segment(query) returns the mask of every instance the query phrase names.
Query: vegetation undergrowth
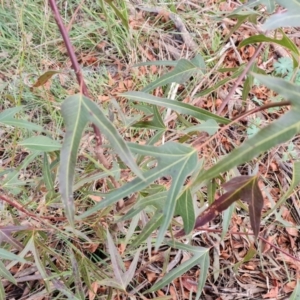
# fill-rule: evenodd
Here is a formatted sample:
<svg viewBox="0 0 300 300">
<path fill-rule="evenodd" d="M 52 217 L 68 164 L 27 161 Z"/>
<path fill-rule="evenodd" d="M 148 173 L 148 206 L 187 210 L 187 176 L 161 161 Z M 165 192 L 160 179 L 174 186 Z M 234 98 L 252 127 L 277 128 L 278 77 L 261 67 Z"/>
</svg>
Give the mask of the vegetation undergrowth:
<svg viewBox="0 0 300 300">
<path fill-rule="evenodd" d="M 1 108 L 0 117 L 1 157 L 0 174 L 1 226 L 0 299 L 257 299 L 298 299 L 300 293 L 298 248 L 300 172 L 298 134 L 300 129 L 299 112 L 299 51 L 293 35 L 299 22 L 300 6 L 298 2 L 270 1 L 259 0 L 241 4 L 231 1 L 190 1 L 183 3 L 172 1 L 164 6 L 147 3 L 138 4 L 123 0 L 73 1 L 24 1 L 1 2 L 0 55 L 1 67 L 0 78 Z M 283 8 L 287 10 L 281 13 L 274 12 Z"/>
</svg>

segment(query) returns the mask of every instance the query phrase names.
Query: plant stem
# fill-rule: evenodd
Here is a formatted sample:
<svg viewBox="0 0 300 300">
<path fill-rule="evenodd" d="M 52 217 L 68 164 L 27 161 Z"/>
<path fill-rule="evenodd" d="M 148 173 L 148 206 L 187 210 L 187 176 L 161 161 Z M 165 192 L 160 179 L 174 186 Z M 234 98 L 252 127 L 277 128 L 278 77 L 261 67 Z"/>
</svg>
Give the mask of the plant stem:
<svg viewBox="0 0 300 300">
<path fill-rule="evenodd" d="M 56 4 L 55 0 L 49 0 L 49 3 L 51 8 L 53 12 L 54 17 L 58 26 L 65 44 L 67 49 L 68 55 L 71 61 L 72 65 L 72 67 L 76 75 L 77 80 L 80 87 L 81 93 L 85 96 L 89 98 L 91 98 L 90 94 L 87 87 L 83 77 L 81 69 L 78 62 L 67 31 L 64 25 Z M 98 127 L 97 127 L 93 124 L 92 126 L 96 137 L 97 145 L 98 146 L 102 145 L 102 140 L 100 131 Z"/>
<path fill-rule="evenodd" d="M 261 43 L 251 58 L 241 75 L 239 76 L 234 85 L 222 103 L 220 107 L 217 112 L 218 115 L 220 115 L 223 110 L 228 103 L 231 99 L 237 88 L 239 86 L 243 79 L 246 75 L 257 57 L 261 51 L 263 47 L 263 43 Z"/>
</svg>

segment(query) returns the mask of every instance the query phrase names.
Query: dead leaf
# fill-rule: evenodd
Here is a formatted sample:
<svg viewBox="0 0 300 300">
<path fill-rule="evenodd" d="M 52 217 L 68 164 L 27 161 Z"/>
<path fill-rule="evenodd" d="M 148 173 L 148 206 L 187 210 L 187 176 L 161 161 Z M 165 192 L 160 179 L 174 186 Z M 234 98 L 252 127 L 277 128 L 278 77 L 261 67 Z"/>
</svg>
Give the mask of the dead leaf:
<svg viewBox="0 0 300 300">
<path fill-rule="evenodd" d="M 278 299 L 278 286 L 277 286 L 273 288 L 265 295 L 263 295 L 264 300 L 265 299 L 269 298 L 273 298 Z"/>
<path fill-rule="evenodd" d="M 146 274 L 147 278 L 150 283 L 154 282 L 157 278 L 158 277 L 156 273 L 152 272 L 147 272 Z"/>
<path fill-rule="evenodd" d="M 297 282 L 295 281 L 291 281 L 284 285 L 283 290 L 284 292 L 288 294 L 289 293 L 293 292 L 296 286 Z"/>
<path fill-rule="evenodd" d="M 89 300 L 94 300 L 97 293 L 97 292 L 99 285 L 97 282 L 93 282 L 91 285 L 91 289 L 89 289 L 88 294 Z"/>
<path fill-rule="evenodd" d="M 38 87 L 43 85 L 46 84 L 49 79 L 54 75 L 60 73 L 60 71 L 48 71 L 46 72 L 38 78 L 36 82 L 31 86 L 34 87 Z"/>
<path fill-rule="evenodd" d="M 255 237 L 257 237 L 260 229 L 260 225 L 261 215 L 262 210 L 264 201 L 263 197 L 258 185 L 258 180 L 257 176 L 239 176 L 234 178 L 222 185 L 223 188 L 228 191 L 221 196 L 210 205 L 197 219 L 195 223 L 195 228 L 200 227 L 211 221 L 220 213 L 228 208 L 231 204 L 240 199 L 248 203 L 249 207 L 250 223 Z M 184 230 L 181 230 L 174 236 L 179 237 L 184 235 Z"/>
<path fill-rule="evenodd" d="M 197 289 L 198 285 L 197 282 L 194 281 L 190 278 L 185 276 L 184 275 L 181 279 L 183 286 L 189 291 L 195 293 L 197 293 Z"/>
</svg>

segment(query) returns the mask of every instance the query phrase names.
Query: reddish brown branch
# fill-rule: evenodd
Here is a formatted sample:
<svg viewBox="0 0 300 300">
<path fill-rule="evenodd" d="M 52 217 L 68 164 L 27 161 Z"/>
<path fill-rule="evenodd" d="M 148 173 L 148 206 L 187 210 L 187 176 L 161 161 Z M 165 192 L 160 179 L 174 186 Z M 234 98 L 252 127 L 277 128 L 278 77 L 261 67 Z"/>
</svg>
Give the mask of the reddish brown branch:
<svg viewBox="0 0 300 300">
<path fill-rule="evenodd" d="M 219 116 L 223 110 L 228 103 L 231 99 L 237 88 L 240 84 L 250 69 L 255 60 L 260 53 L 263 47 L 263 43 L 261 44 L 260 44 L 253 55 L 242 73 L 238 78 L 228 94 L 222 103 L 220 107 L 217 112 L 218 114 Z"/>
<path fill-rule="evenodd" d="M 80 89 L 83 95 L 89 98 L 91 98 L 87 87 L 83 77 L 81 69 L 78 62 L 67 31 L 64 25 L 56 4 L 54 0 L 49 0 L 49 3 L 51 8 L 53 12 L 54 17 L 58 26 L 65 44 L 69 56 L 72 64 L 72 67 L 76 75 L 77 80 L 80 87 Z M 98 146 L 102 144 L 102 140 L 100 131 L 98 127 L 96 127 L 93 123 L 93 130 L 94 130 Z"/>
<path fill-rule="evenodd" d="M 66 217 L 57 217 L 47 216 L 39 216 L 35 213 L 30 212 L 22 206 L 22 205 L 15 201 L 11 200 L 6 197 L 2 195 L 0 195 L 0 199 L 15 208 L 19 211 L 20 211 L 32 218 L 37 219 L 41 218 L 42 219 L 52 220 L 57 221 L 66 220 Z"/>
</svg>

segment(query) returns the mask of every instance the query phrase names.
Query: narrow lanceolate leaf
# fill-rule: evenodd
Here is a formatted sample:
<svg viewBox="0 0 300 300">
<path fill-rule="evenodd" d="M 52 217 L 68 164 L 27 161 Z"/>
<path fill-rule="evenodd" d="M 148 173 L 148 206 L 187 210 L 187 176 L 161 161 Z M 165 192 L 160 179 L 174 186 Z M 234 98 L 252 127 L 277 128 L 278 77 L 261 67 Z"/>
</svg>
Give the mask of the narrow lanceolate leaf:
<svg viewBox="0 0 300 300">
<path fill-rule="evenodd" d="M 130 209 L 128 213 L 117 221 L 122 222 L 128 220 L 132 218 L 139 213 L 148 206 L 154 206 L 160 209 L 165 205 L 165 203 L 167 196 L 167 192 L 162 192 L 152 195 L 152 194 L 146 197 L 141 197 L 136 203 L 132 209 Z"/>
<path fill-rule="evenodd" d="M 12 126 L 30 130 L 43 131 L 43 127 L 27 121 L 19 119 L 14 118 L 13 116 L 17 113 L 21 111 L 24 107 L 23 106 L 20 106 L 16 107 L 7 109 L 0 113 L 0 123 L 10 126 Z"/>
<path fill-rule="evenodd" d="M 153 82 L 143 89 L 143 92 L 148 92 L 160 86 L 164 86 L 173 82 L 175 82 L 179 84 L 183 83 L 189 79 L 199 68 L 191 62 L 185 59 L 180 59 L 182 60 L 179 60 L 175 68 L 170 72 L 162 76 Z"/>
<path fill-rule="evenodd" d="M 165 98 L 156 97 L 146 93 L 133 91 L 131 92 L 127 92 L 120 95 L 133 101 L 138 101 L 156 105 L 166 107 L 178 112 L 178 113 L 190 115 L 200 120 L 208 120 L 212 119 L 221 124 L 227 124 L 231 121 L 227 119 L 214 114 L 206 110 L 195 107 L 192 105 L 169 99 Z"/>
<path fill-rule="evenodd" d="M 292 0 L 288 1 L 284 0 L 276 0 L 277 3 L 283 7 L 287 8 L 287 11 L 282 13 L 278 13 L 268 18 L 266 22 L 262 25 L 263 30 L 272 30 L 277 28 L 286 27 L 296 27 L 300 25 L 300 2 L 296 0 Z"/>
<path fill-rule="evenodd" d="M 240 199 L 248 203 L 249 205 L 249 210 L 250 220 L 251 226 L 256 237 L 258 236 L 260 225 L 261 216 L 261 212 L 263 207 L 263 198 L 260 190 L 258 186 L 257 177 L 255 176 L 239 176 L 234 178 L 222 185 L 222 186 L 227 192 L 221 196 L 210 205 L 197 219 L 195 224 L 195 228 L 202 226 L 211 221 L 221 212 L 227 209 L 231 204 Z M 184 230 L 180 230 L 176 235 L 176 237 L 184 236 Z"/>
<path fill-rule="evenodd" d="M 57 150 L 58 150 L 61 148 L 61 144 L 58 142 L 46 136 L 35 136 L 24 140 L 18 144 L 21 146 L 23 146 L 29 149 L 41 151 L 46 152 L 51 152 Z"/>
<path fill-rule="evenodd" d="M 176 210 L 175 208 L 175 212 L 176 216 L 177 214 L 181 216 L 184 224 L 184 230 L 186 234 L 191 233 L 189 232 L 193 230 L 195 222 L 195 213 L 193 203 L 192 195 L 190 189 L 186 189 L 180 196 L 177 201 Z"/>
<path fill-rule="evenodd" d="M 25 107 L 23 106 L 17 106 L 12 108 L 6 109 L 0 113 L 0 122 L 4 121 L 2 120 L 12 119 L 15 114 L 21 111 Z"/>
<path fill-rule="evenodd" d="M 142 121 L 138 122 L 131 126 L 131 127 L 136 128 L 145 128 L 157 130 L 166 130 L 166 127 L 163 121 L 160 113 L 157 107 L 158 106 L 153 106 L 153 120 L 149 121 Z"/>
<path fill-rule="evenodd" d="M 123 279 L 125 282 L 126 287 L 127 287 L 134 277 L 134 276 L 136 273 L 137 264 L 139 260 L 140 256 L 141 249 L 137 249 L 139 250 L 135 251 L 134 258 L 131 263 L 129 268 L 123 275 Z"/>
<path fill-rule="evenodd" d="M 257 239 L 259 233 L 260 227 L 261 216 L 263 207 L 264 201 L 262 194 L 258 185 L 258 181 L 256 176 L 253 179 L 247 187 L 242 190 L 241 199 L 249 204 L 249 209 L 250 223 L 254 234 Z"/>
<path fill-rule="evenodd" d="M 261 217 L 262 210 L 264 201 L 262 194 L 258 185 L 258 180 L 257 176 L 240 176 L 233 178 L 221 186 L 229 192 L 233 192 L 235 193 L 238 189 L 240 192 L 240 199 L 245 202 L 249 204 L 249 212 L 251 227 L 256 238 L 259 232 Z"/>
<path fill-rule="evenodd" d="M 120 188 L 108 194 L 106 198 L 84 213 L 80 215 L 80 219 L 85 218 L 103 208 L 108 206 L 129 195 L 145 188 L 162 176 L 172 176 L 172 183 L 167 195 L 166 201 L 163 210 L 163 221 L 157 239 L 157 246 L 161 243 L 164 237 L 165 232 L 169 225 L 174 213 L 178 196 L 188 175 L 192 173 L 197 165 L 198 158 L 195 149 L 185 145 L 170 142 L 158 147 L 129 143 L 130 150 L 138 154 L 152 156 L 157 159 L 157 166 L 147 172 L 143 173 L 144 179 L 136 178 L 126 184 Z"/>
<path fill-rule="evenodd" d="M 156 212 L 153 216 L 147 223 L 143 229 L 141 233 L 140 232 L 130 245 L 133 247 L 135 247 L 140 245 L 162 224 L 163 220 L 163 214 L 158 212 Z"/>
<path fill-rule="evenodd" d="M 281 143 L 288 141 L 296 134 L 300 132 L 300 110 L 293 109 L 277 120 L 262 129 L 251 138 L 246 141 L 238 148 L 237 148 L 211 168 L 204 171 L 202 170 L 193 184 L 195 187 L 202 182 L 218 176 L 220 173 L 225 172 L 236 166 L 248 161 L 262 153 Z"/>
<path fill-rule="evenodd" d="M 75 211 L 73 197 L 73 192 L 72 188 L 74 179 L 74 175 L 77 155 L 81 137 L 86 126 L 88 122 L 88 117 L 83 108 L 82 107 L 82 95 L 75 95 L 67 98 L 63 103 L 61 108 L 66 128 L 66 132 L 64 140 L 61 151 L 60 160 L 60 168 L 59 175 L 60 191 L 65 208 L 65 212 L 69 222 L 74 227 L 74 217 Z"/>
<path fill-rule="evenodd" d="M 27 262 L 24 258 L 20 257 L 19 256 L 4 249 L 0 249 L 0 258 L 3 260 L 12 260 L 17 261 L 22 263 L 26 263 Z"/>
<path fill-rule="evenodd" d="M 253 72 L 253 76 L 262 84 L 273 90 L 284 97 L 291 102 L 294 107 L 299 109 L 300 111 L 300 86 L 294 84 L 283 79 L 271 76 L 260 75 Z"/>
<path fill-rule="evenodd" d="M 244 40 L 239 44 L 239 48 L 240 48 L 247 45 L 259 42 L 266 42 L 275 43 L 284 47 L 290 50 L 296 54 L 299 54 L 299 50 L 292 40 L 290 39 L 282 32 L 283 36 L 282 39 L 277 39 L 268 37 L 262 34 L 252 36 Z"/>
<path fill-rule="evenodd" d="M 216 121 L 212 119 L 210 119 L 205 122 L 201 123 L 202 124 L 192 126 L 182 131 L 185 133 L 187 133 L 195 131 L 206 132 L 210 135 L 212 135 L 216 133 L 218 131 L 219 127 Z"/>
<path fill-rule="evenodd" d="M 204 278 L 204 277 L 208 275 L 207 272 L 202 274 L 202 272 L 208 271 L 207 270 L 206 264 L 207 260 L 207 255 L 209 255 L 209 248 L 194 247 L 187 245 L 183 245 L 179 243 L 175 242 L 170 242 L 167 244 L 174 248 L 181 249 L 188 249 L 187 251 L 193 253 L 193 257 L 190 259 L 181 264 L 175 268 L 161 279 L 158 281 L 148 290 L 145 293 L 157 291 L 167 285 L 175 279 L 179 277 L 186 272 L 192 268 L 196 265 L 200 264 L 201 266 L 205 266 L 204 267 L 203 271 L 201 268 L 201 274 L 200 276 Z M 203 260 L 205 260 L 205 264 L 201 264 Z M 203 281 L 202 279 L 201 286 Z"/>
<path fill-rule="evenodd" d="M 60 190 L 65 207 L 66 215 L 71 225 L 74 226 L 74 217 L 75 211 L 73 197 L 73 188 L 74 174 L 77 155 L 79 145 L 82 134 L 88 122 L 94 123 L 105 135 L 118 155 L 138 176 L 142 176 L 127 145 L 122 138 L 116 129 L 106 117 L 97 105 L 87 98 L 79 94 L 67 98 L 62 105 L 62 113 L 65 123 L 66 129 L 66 133 L 61 152 L 61 159 L 59 179 L 60 183 Z"/>
<path fill-rule="evenodd" d="M 127 164 L 136 175 L 142 178 L 142 174 L 136 163 L 134 158 L 127 145 L 119 133 L 110 121 L 106 117 L 102 111 L 100 110 L 99 106 L 89 99 L 83 96 L 84 101 L 82 103 L 83 107 L 85 108 L 88 115 L 89 121 L 100 128 L 100 129 L 109 141 L 112 147 L 125 164 Z"/>
<path fill-rule="evenodd" d="M 300 281 L 298 278 L 297 283 L 297 284 L 292 294 L 289 299 L 290 300 L 296 300 L 300 299 Z"/>
<path fill-rule="evenodd" d="M 228 155 L 214 166 L 208 170 L 200 172 L 198 177 L 194 184 L 196 185 L 204 180 L 208 180 L 217 176 L 221 173 L 227 171 L 233 167 L 248 161 L 265 151 L 267 151 L 271 148 L 290 139 L 296 134 L 300 132 L 300 120 L 299 116 L 300 112 L 300 87 L 285 80 L 278 78 L 256 74 L 252 75 L 260 81 L 260 82 L 283 96 L 292 103 L 292 110 L 287 113 L 261 130 L 255 135 L 242 144 L 240 147 L 234 150 Z"/>
<path fill-rule="evenodd" d="M 238 191 L 231 193 L 233 192 L 228 192 L 224 194 L 221 196 L 216 200 L 198 217 L 195 223 L 195 227 L 193 228 L 197 228 L 200 227 L 213 220 L 219 213 L 228 208 L 231 204 L 240 199 L 240 192 L 238 189 Z M 186 234 L 185 230 L 181 230 L 174 236 L 179 237 L 180 237 Z"/>
<path fill-rule="evenodd" d="M 200 272 L 198 285 L 197 290 L 197 294 L 195 299 L 200 299 L 206 280 L 209 274 L 208 269 L 209 271 L 210 263 L 210 258 L 209 251 L 207 251 L 202 257 L 200 261 Z"/>
<path fill-rule="evenodd" d="M 9 281 L 13 283 L 13 284 L 17 284 L 16 280 L 15 279 L 11 274 L 6 268 L 4 264 L 3 264 L 1 260 L 0 261 L 0 277 L 4 278 Z M 7 298 L 3 298 L 1 299 L 5 299 Z"/>
<path fill-rule="evenodd" d="M 123 277 L 124 271 L 123 273 L 122 266 L 120 266 L 120 264 L 122 261 L 121 257 L 117 249 L 114 244 L 113 240 L 108 230 L 107 231 L 107 235 L 108 249 L 111 259 L 115 280 L 118 284 L 123 290 L 127 290 L 126 289 L 125 279 Z"/>
<path fill-rule="evenodd" d="M 54 75 L 61 72 L 58 71 L 48 71 L 46 72 L 40 76 L 37 80 L 33 85 L 32 87 L 38 87 L 43 85 Z"/>
</svg>

